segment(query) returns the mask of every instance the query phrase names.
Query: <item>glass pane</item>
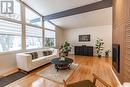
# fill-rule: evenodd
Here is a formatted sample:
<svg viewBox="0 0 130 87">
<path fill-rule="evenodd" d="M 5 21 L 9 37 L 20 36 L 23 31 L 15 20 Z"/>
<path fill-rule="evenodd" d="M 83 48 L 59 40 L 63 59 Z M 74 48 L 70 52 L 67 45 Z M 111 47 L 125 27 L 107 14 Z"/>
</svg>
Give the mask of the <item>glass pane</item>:
<svg viewBox="0 0 130 87">
<path fill-rule="evenodd" d="M 43 37 L 43 30 L 40 28 L 33 27 L 29 26 L 26 26 L 26 34 L 27 36 L 36 37 Z"/>
<path fill-rule="evenodd" d="M 0 20 L 0 34 L 5 35 L 5 34 L 8 35 L 6 34 L 11 35 L 21 35 L 22 34 L 21 29 L 21 24 L 19 24 L 15 23 L 2 20 Z"/>
<path fill-rule="evenodd" d="M 0 11 L 0 16 L 1 16 L 13 19 L 17 20 L 21 20 L 21 16 L 20 7 L 20 3 L 15 0 L 10 0 L 13 1 L 14 4 L 13 9 L 14 13 L 12 14 L 2 14 Z M 3 7 L 2 10 L 3 8 L 5 9 L 7 8 L 4 8 L 6 6 L 1 6 Z"/>
<path fill-rule="evenodd" d="M 55 31 L 47 30 L 46 29 L 44 35 L 45 33 L 45 37 L 50 37 L 48 38 L 52 37 L 50 38 L 55 38 Z"/>
<path fill-rule="evenodd" d="M 31 10 L 27 8 L 26 9 L 26 22 L 32 24 L 39 26 L 42 26 L 42 20 L 41 16 L 40 16 Z"/>
<path fill-rule="evenodd" d="M 4 35 L 0 35 L 0 52 L 4 52 L 11 51 L 20 50 L 21 48 L 21 36 L 16 36 Z"/>
<path fill-rule="evenodd" d="M 45 37 L 45 47 L 55 47 L 55 38 L 49 38 Z"/>
<path fill-rule="evenodd" d="M 42 38 L 32 37 L 26 37 L 26 48 L 29 49 L 42 48 Z"/>
<path fill-rule="evenodd" d="M 54 31 L 46 30 L 45 31 L 44 35 L 45 33 L 45 47 L 55 47 L 55 32 Z"/>
<path fill-rule="evenodd" d="M 21 48 L 21 33 L 22 33 L 21 29 L 21 25 L 16 23 L 6 21 L 2 20 L 0 20 L 0 52 L 4 52 L 11 51 L 20 50 Z"/>
<path fill-rule="evenodd" d="M 43 47 L 42 41 L 44 40 L 42 40 L 43 34 L 41 33 L 43 33 L 41 28 L 37 28 L 29 26 L 27 26 L 26 29 L 26 37 L 27 35 L 26 40 L 26 48 L 28 49 L 41 48 Z"/>
<path fill-rule="evenodd" d="M 48 21 L 44 21 L 44 27 L 48 29 L 55 30 L 55 26 L 49 22 Z"/>
</svg>

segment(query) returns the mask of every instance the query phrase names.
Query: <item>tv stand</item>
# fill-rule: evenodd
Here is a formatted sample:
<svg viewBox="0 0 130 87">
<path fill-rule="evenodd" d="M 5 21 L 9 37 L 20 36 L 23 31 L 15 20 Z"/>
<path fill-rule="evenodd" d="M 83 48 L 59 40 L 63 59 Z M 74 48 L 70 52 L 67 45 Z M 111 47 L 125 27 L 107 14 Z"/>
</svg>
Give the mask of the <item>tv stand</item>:
<svg viewBox="0 0 130 87">
<path fill-rule="evenodd" d="M 93 46 L 88 46 L 82 45 L 84 46 L 77 46 L 73 47 L 75 48 L 75 55 L 80 55 L 89 56 L 93 56 Z"/>
</svg>

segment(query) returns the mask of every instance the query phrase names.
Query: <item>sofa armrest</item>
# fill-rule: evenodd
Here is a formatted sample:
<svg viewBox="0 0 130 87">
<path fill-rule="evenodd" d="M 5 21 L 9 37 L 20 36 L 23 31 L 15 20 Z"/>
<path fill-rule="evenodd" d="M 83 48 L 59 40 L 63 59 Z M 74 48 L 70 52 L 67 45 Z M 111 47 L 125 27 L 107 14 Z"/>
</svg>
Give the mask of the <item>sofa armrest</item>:
<svg viewBox="0 0 130 87">
<path fill-rule="evenodd" d="M 20 53 L 18 54 L 16 54 L 16 56 L 17 66 L 21 69 L 26 70 L 24 71 L 28 71 L 28 70 L 32 65 L 32 56 L 30 54 Z"/>
</svg>

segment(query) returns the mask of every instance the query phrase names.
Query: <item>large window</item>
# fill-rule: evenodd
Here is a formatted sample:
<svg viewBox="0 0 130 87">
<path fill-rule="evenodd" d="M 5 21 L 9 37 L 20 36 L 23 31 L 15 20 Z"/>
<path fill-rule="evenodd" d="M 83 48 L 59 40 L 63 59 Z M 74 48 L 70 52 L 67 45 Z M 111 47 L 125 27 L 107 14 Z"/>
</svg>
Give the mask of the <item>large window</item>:
<svg viewBox="0 0 130 87">
<path fill-rule="evenodd" d="M 56 37 L 55 26 L 50 23 L 46 21 L 44 23 L 45 28 L 44 35 L 45 43 L 45 47 L 55 47 L 56 45 Z"/>
<path fill-rule="evenodd" d="M 4 20 L 0 20 L 0 52 L 4 52 L 11 51 L 20 50 L 21 48 L 21 25 L 16 23 L 5 21 Z"/>
<path fill-rule="evenodd" d="M 42 40 L 43 42 L 42 38 L 43 39 L 42 35 L 43 37 L 42 30 L 41 28 L 37 28 L 28 26 L 26 28 L 26 48 L 29 49 L 42 48 L 43 46 Z"/>
<path fill-rule="evenodd" d="M 8 12 L 6 6 L 7 5 L 6 1 L 4 3 L 3 8 L 0 9 L 4 9 L 5 13 L 0 12 L 0 52 L 16 51 L 20 50 L 37 49 L 42 48 L 43 46 L 43 31 L 42 20 L 42 16 L 40 15 L 36 12 L 30 8 L 25 5 L 21 5 L 24 3 L 17 2 L 17 0 L 11 0 L 11 2 L 13 1 L 14 9 L 13 7 L 14 12 L 13 10 L 14 13 L 11 13 L 7 14 Z M 7 1 L 8 2 L 10 2 L 10 0 Z M 0 5 L 2 5 L 1 2 Z M 22 12 L 21 10 L 22 8 Z"/>
</svg>

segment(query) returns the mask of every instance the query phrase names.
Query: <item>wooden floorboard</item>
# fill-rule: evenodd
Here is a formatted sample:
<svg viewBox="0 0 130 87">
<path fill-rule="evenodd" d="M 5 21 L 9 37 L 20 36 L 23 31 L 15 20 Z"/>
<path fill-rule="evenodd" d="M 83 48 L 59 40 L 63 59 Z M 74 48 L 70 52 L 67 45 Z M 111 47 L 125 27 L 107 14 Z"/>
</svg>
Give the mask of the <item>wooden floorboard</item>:
<svg viewBox="0 0 130 87">
<path fill-rule="evenodd" d="M 71 77 L 67 80 L 67 83 L 71 83 L 82 80 L 87 79 L 92 81 L 93 78 L 92 73 L 95 73 L 97 75 L 113 87 L 118 87 L 118 84 L 113 74 L 112 73 L 111 68 L 112 64 L 110 63 L 112 63 L 112 59 L 110 58 L 105 58 L 101 57 L 103 58 L 94 57 L 82 56 L 78 56 L 70 55 L 70 58 L 74 59 L 74 62 L 79 64 L 79 66 L 75 71 Z M 48 80 L 37 75 L 35 74 L 39 71 L 43 69 L 44 69 L 50 65 L 48 63 L 48 65 L 41 67 L 33 71 L 28 75 L 6 86 L 7 87 L 63 87 L 63 85 L 61 84 L 59 84 L 55 82 Z M 100 83 L 98 82 L 96 83 L 97 87 L 105 87 Z"/>
</svg>

